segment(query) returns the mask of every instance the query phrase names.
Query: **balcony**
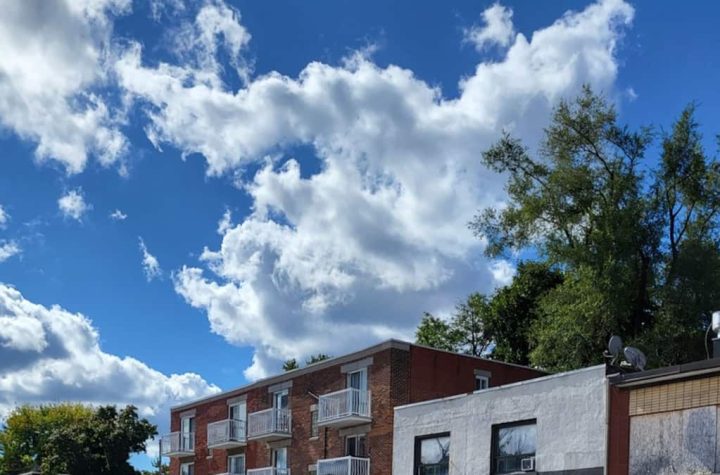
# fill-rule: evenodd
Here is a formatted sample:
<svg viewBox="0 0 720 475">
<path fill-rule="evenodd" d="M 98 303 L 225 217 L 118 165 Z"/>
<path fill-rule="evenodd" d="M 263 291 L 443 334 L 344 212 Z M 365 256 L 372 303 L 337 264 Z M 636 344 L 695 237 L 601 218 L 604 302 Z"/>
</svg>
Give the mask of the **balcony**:
<svg viewBox="0 0 720 475">
<path fill-rule="evenodd" d="M 317 465 L 317 475 L 370 475 L 370 459 L 348 456 L 346 457 L 336 458 L 330 459 L 318 460 Z"/>
<path fill-rule="evenodd" d="M 161 449 L 161 455 L 169 457 L 182 457 L 194 455 L 195 443 L 195 432 L 174 432 L 162 436 L 160 441 Z"/>
<path fill-rule="evenodd" d="M 370 392 L 352 388 L 346 389 L 323 395 L 319 397 L 318 425 L 321 426 L 341 428 L 367 423 L 371 421 L 371 401 Z"/>
<path fill-rule="evenodd" d="M 208 424 L 207 431 L 207 444 L 208 448 L 226 449 L 245 446 L 247 442 L 246 435 L 246 426 L 245 421 L 228 419 Z"/>
<path fill-rule="evenodd" d="M 291 410 L 270 408 L 269 409 L 249 414 L 248 419 L 247 436 L 249 440 L 259 440 L 267 442 L 291 437 Z M 272 472 L 273 475 L 277 472 Z"/>
<path fill-rule="evenodd" d="M 265 467 L 265 468 L 247 469 L 247 475 L 290 475 L 290 469 L 288 468 Z"/>
</svg>

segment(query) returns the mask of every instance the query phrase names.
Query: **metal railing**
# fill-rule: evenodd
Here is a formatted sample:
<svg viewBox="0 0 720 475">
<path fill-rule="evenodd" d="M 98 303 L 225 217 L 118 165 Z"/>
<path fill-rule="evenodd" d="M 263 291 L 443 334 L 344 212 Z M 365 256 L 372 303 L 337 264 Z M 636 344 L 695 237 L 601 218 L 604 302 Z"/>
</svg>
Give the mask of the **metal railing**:
<svg viewBox="0 0 720 475">
<path fill-rule="evenodd" d="M 342 390 L 319 396 L 319 402 L 318 423 L 330 421 L 350 416 L 371 417 L 371 402 L 370 391 L 365 391 L 353 388 L 347 388 Z"/>
<path fill-rule="evenodd" d="M 195 446 L 195 432 L 174 432 L 161 436 L 161 454 L 166 455 L 178 453 L 193 453 Z"/>
<path fill-rule="evenodd" d="M 338 458 L 318 460 L 317 465 L 317 475 L 370 475 L 370 459 L 348 456 Z"/>
<path fill-rule="evenodd" d="M 291 431 L 291 412 L 287 409 L 278 409 L 273 408 L 249 414 L 248 419 L 247 436 L 250 438 L 271 434 L 285 434 L 290 435 Z"/>
<path fill-rule="evenodd" d="M 207 441 L 208 447 L 225 444 L 231 442 L 246 443 L 246 422 L 241 420 L 228 419 L 208 424 L 207 433 Z"/>
<path fill-rule="evenodd" d="M 265 468 L 247 469 L 247 475 L 290 475 L 290 469 L 288 468 L 265 467 Z"/>
</svg>

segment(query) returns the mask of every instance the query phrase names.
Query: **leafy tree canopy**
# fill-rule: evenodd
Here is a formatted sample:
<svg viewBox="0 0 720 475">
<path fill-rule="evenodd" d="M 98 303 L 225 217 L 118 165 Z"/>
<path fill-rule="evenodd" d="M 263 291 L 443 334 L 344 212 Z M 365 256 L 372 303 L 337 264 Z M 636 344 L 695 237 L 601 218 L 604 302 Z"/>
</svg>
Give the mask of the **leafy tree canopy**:
<svg viewBox="0 0 720 475">
<path fill-rule="evenodd" d="M 129 406 L 119 410 L 113 406 L 104 406 L 96 408 L 75 404 L 62 404 L 43 406 L 21 406 L 11 413 L 0 433 L 1 471 L 10 475 L 38 468 L 45 474 L 69 473 L 73 474 L 86 473 L 101 475 L 133 475 L 137 473 L 127 461 L 131 453 L 145 452 L 146 441 L 157 434 L 156 427 L 144 419 L 139 419 L 135 407 Z"/>
</svg>

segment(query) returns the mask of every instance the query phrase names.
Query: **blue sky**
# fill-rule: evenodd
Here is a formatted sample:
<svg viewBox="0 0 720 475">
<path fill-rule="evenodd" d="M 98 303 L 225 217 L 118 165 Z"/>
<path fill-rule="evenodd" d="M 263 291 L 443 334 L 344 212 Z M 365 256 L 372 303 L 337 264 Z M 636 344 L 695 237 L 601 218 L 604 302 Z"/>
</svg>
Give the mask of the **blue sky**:
<svg viewBox="0 0 720 475">
<path fill-rule="evenodd" d="M 444 313 L 471 290 L 488 291 L 508 280 L 513 263 L 482 258 L 482 244 L 463 227 L 477 208 L 503 202 L 502 180 L 482 168 L 475 157 L 506 127 L 532 144 L 537 139 L 552 105 L 588 82 L 616 102 L 623 122 L 665 128 L 689 101 L 698 102 L 697 114 L 712 154 L 720 109 L 720 34 L 715 25 L 720 6 L 712 1 L 681 8 L 676 2 L 505 2 L 331 1 L 170 1 L 92 0 L 44 3 L 40 0 L 16 3 L 0 22 L 0 207 L 0 277 L 0 395 L 0 411 L 18 403 L 72 398 L 94 402 L 133 402 L 162 425 L 169 405 L 272 373 L 283 359 L 320 352 L 336 354 L 393 336 L 409 338 L 423 311 Z M 138 370 L 144 368 L 130 391 L 119 384 Z"/>
</svg>

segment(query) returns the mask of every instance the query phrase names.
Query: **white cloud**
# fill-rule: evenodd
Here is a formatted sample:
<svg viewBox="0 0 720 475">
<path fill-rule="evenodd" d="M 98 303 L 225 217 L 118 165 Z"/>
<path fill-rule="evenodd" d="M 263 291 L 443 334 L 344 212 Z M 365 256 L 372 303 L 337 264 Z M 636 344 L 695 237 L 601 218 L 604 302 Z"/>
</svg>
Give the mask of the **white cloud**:
<svg viewBox="0 0 720 475">
<path fill-rule="evenodd" d="M 504 286 L 510 284 L 516 272 L 516 269 L 512 263 L 506 260 L 497 260 L 489 266 L 490 271 L 492 274 L 494 279 L 498 286 Z"/>
<path fill-rule="evenodd" d="M 139 247 L 143 256 L 142 261 L 143 270 L 145 274 L 147 281 L 149 282 L 161 276 L 162 272 L 157 258 L 149 252 L 144 241 L 140 236 L 139 241 Z"/>
<path fill-rule="evenodd" d="M 379 67 L 360 54 L 337 66 L 311 62 L 296 79 L 274 72 L 255 78 L 236 92 L 227 88 L 212 64 L 144 66 L 138 44 L 115 65 L 121 85 L 146 106 L 149 119 L 148 136 L 158 145 L 169 142 L 186 153 L 199 153 L 206 157 L 210 176 L 239 171 L 252 162 L 265 164 L 244 187 L 253 202 L 253 213 L 235 225 L 221 220 L 222 242 L 218 250 L 205 250 L 201 256 L 205 268 L 186 266 L 175 275 L 175 288 L 190 304 L 205 311 L 212 329 L 234 344 L 255 346 L 254 364 L 245 374 L 252 378 L 264 375 L 283 359 L 320 351 L 338 354 L 388 336 L 410 336 L 422 310 L 445 311 L 471 291 L 492 289 L 505 275 L 482 258 L 482 245 L 465 227 L 478 208 L 503 204 L 503 180 L 481 166 L 479 156 L 506 128 L 532 144 L 538 140 L 551 108 L 559 99 L 576 94 L 584 82 L 611 93 L 617 73 L 615 45 L 633 16 L 633 8 L 620 0 L 605 0 L 564 16 L 528 39 L 522 34 L 514 35 L 500 61 L 478 63 L 474 73 L 460 82 L 460 96 L 449 99 L 408 70 L 397 66 Z M 314 176 L 303 176 L 297 161 L 281 157 L 299 143 L 312 146 L 323 166 Z"/>
<path fill-rule="evenodd" d="M 19 245 L 14 241 L 0 241 L 0 263 L 5 261 L 14 256 L 19 255 L 22 251 Z"/>
<path fill-rule="evenodd" d="M 65 401 L 77 401 L 95 404 L 133 404 L 138 407 L 142 416 L 151 418 L 162 425 L 161 430 L 167 430 L 167 415 L 170 406 L 220 391 L 217 387 L 208 383 L 195 373 L 165 375 L 130 357 L 121 357 L 104 352 L 100 346 L 98 333 L 89 319 L 79 313 L 72 313 L 58 306 L 46 307 L 32 302 L 23 297 L 19 291 L 5 284 L 0 284 L 0 418 L 18 403 L 47 403 Z"/>
<path fill-rule="evenodd" d="M 0 207 L 0 229 L 6 227 L 10 219 L 10 216 L 1 204 Z"/>
<path fill-rule="evenodd" d="M 81 188 L 77 188 L 69 191 L 58 199 L 58 207 L 64 217 L 73 219 L 80 221 L 85 213 L 92 209 L 92 205 L 87 203 L 85 200 L 83 192 Z"/>
<path fill-rule="evenodd" d="M 465 41 L 472 43 L 480 53 L 489 46 L 496 45 L 507 47 L 512 43 L 515 33 L 512 21 L 513 10 L 496 3 L 485 10 L 482 14 L 484 26 L 474 26 L 465 31 Z"/>
<path fill-rule="evenodd" d="M 106 82 L 108 66 L 113 63 L 110 43 L 111 17 L 130 11 L 131 0 L 25 0 L 4 3 L 0 23 L 0 125 L 37 144 L 35 155 L 40 160 L 52 159 L 62 164 L 69 174 L 83 171 L 89 155 L 94 155 L 104 165 L 116 164 L 122 157 L 126 148 L 126 139 L 119 130 L 114 113 L 106 101 L 95 90 Z"/>
<path fill-rule="evenodd" d="M 112 220 L 119 221 L 123 221 L 127 219 L 127 214 L 122 211 L 118 209 L 115 209 L 109 216 Z"/>
</svg>

